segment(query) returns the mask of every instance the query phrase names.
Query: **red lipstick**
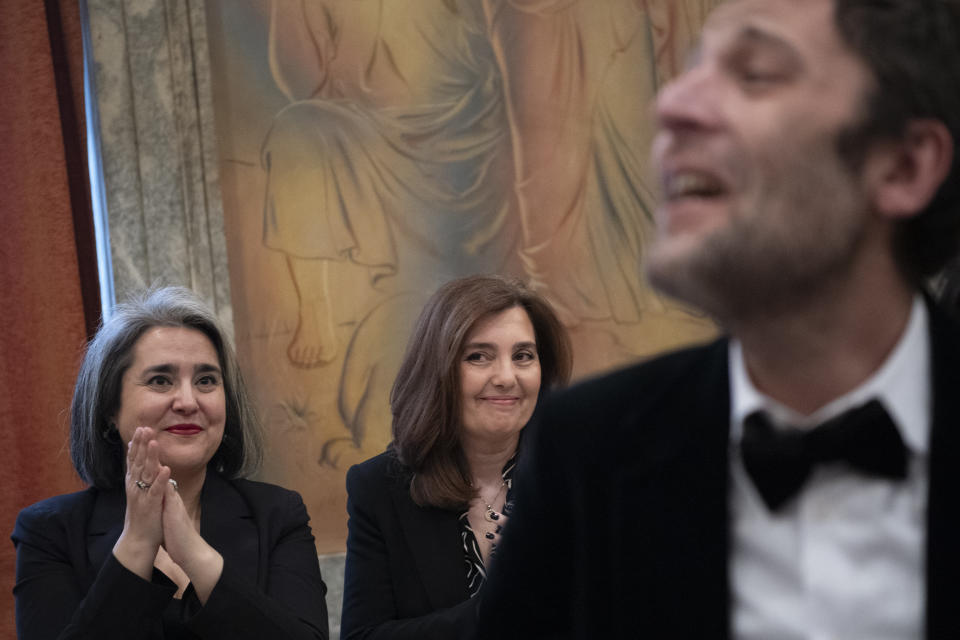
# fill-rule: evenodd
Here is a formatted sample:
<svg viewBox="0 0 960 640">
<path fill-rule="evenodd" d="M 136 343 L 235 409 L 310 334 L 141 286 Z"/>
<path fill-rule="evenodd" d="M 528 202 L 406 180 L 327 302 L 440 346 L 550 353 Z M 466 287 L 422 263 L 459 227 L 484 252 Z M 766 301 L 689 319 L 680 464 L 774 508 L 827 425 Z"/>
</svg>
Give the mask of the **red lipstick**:
<svg viewBox="0 0 960 640">
<path fill-rule="evenodd" d="M 166 428 L 165 431 L 178 435 L 193 435 L 202 431 L 203 429 L 199 426 L 195 424 L 177 424 Z"/>
</svg>

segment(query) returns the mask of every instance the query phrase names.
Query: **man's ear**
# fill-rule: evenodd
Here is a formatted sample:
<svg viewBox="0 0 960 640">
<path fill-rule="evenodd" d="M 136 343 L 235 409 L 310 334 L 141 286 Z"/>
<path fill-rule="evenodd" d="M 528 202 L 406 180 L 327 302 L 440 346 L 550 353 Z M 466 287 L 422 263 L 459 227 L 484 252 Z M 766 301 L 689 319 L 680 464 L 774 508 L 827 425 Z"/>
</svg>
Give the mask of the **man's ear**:
<svg viewBox="0 0 960 640">
<path fill-rule="evenodd" d="M 902 218 L 916 215 L 930 203 L 948 174 L 952 165 L 954 150 L 954 141 L 945 124 L 939 120 L 928 118 L 910 120 L 900 140 L 881 144 L 872 154 L 873 167 L 868 167 L 868 178 L 872 192 L 875 209 L 883 216 L 889 218 Z"/>
</svg>

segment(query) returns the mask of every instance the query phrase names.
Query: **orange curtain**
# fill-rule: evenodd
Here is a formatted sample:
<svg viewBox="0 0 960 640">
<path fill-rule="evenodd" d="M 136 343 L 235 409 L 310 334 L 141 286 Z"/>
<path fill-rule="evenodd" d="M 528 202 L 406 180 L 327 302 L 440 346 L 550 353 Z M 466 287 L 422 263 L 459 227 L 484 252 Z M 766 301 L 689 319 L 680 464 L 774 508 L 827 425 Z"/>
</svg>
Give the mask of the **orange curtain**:
<svg viewBox="0 0 960 640">
<path fill-rule="evenodd" d="M 0 307 L 6 315 L 0 333 L 0 516 L 4 538 L 12 529 L 18 510 L 47 496 L 82 488 L 70 464 L 67 442 L 68 407 L 78 364 L 89 331 L 95 326 L 98 301 L 83 136 L 81 32 L 77 1 L 4 0 L 0 5 L 0 259 Z M 12 595 L 15 559 L 12 543 L 0 541 L 0 574 L 7 596 L 0 596 L 0 637 L 15 638 Z"/>
</svg>

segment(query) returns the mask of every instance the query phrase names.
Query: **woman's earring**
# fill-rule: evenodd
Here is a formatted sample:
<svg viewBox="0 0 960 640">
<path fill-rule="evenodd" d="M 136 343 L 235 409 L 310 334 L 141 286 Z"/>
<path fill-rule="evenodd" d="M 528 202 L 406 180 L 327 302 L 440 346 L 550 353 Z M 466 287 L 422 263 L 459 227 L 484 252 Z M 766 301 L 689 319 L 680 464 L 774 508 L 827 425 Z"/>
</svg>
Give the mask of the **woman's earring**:
<svg viewBox="0 0 960 640">
<path fill-rule="evenodd" d="M 102 439 L 108 443 L 117 445 L 122 444 L 120 436 L 115 423 L 110 423 L 101 433 Z"/>
</svg>

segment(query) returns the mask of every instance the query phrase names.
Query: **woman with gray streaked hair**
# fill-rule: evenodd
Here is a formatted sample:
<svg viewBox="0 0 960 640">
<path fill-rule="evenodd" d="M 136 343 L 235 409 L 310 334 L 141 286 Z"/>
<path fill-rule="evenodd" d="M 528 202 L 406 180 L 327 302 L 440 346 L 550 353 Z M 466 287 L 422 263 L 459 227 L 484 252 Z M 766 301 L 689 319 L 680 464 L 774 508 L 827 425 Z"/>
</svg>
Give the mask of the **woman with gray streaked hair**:
<svg viewBox="0 0 960 640">
<path fill-rule="evenodd" d="M 328 638 L 325 586 L 321 578 L 307 512 L 298 493 L 242 478 L 257 468 L 262 452 L 259 427 L 245 390 L 233 350 L 215 315 L 189 289 L 169 287 L 156 289 L 120 305 L 88 345 L 76 383 L 71 410 L 70 447 L 73 464 L 89 489 L 41 501 L 20 512 L 12 537 L 17 550 L 16 607 L 18 637 L 22 640 L 77 637 L 162 639 L 175 638 Z"/>
</svg>

